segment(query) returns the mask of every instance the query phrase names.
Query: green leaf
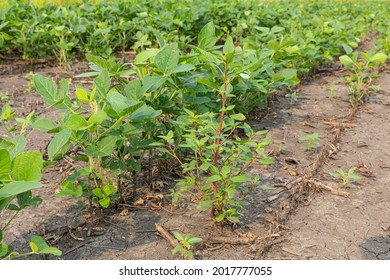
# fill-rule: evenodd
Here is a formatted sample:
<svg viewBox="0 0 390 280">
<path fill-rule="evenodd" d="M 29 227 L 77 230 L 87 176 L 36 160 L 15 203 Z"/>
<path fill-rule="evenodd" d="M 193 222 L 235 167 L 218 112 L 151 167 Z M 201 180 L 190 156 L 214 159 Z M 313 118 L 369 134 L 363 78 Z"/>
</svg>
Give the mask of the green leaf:
<svg viewBox="0 0 390 280">
<path fill-rule="evenodd" d="M 22 135 L 17 135 L 19 136 L 16 136 L 11 139 L 11 143 L 15 144 L 14 145 L 9 151 L 11 159 L 12 160 L 18 155 L 23 152 L 26 146 L 27 142 L 26 138 Z"/>
<path fill-rule="evenodd" d="M 182 246 L 180 244 L 176 245 L 176 247 L 172 250 L 172 254 L 176 254 L 177 253 L 181 250 Z"/>
<path fill-rule="evenodd" d="M 260 164 L 269 165 L 274 163 L 272 162 L 274 162 L 272 158 L 268 157 L 264 157 L 266 158 L 261 158 L 259 161 Z"/>
<path fill-rule="evenodd" d="M 165 74 L 168 74 L 177 67 L 179 60 L 179 51 L 178 47 L 176 43 L 172 44 L 169 44 L 164 46 L 161 50 L 155 57 L 155 58 L 154 62 L 157 68 Z"/>
<path fill-rule="evenodd" d="M 61 183 L 61 192 L 60 192 L 55 195 L 59 197 L 61 196 L 65 196 L 69 195 L 75 198 L 82 196 L 83 192 L 82 186 L 81 185 L 77 185 L 75 190 L 73 182 L 65 181 Z"/>
<path fill-rule="evenodd" d="M 229 117 L 232 118 L 234 120 L 242 121 L 246 119 L 246 117 L 241 113 L 237 113 L 239 114 L 234 114 Z"/>
<path fill-rule="evenodd" d="M 222 180 L 222 177 L 219 175 L 213 175 L 211 176 L 207 179 L 207 183 L 211 183 Z"/>
<path fill-rule="evenodd" d="M 11 169 L 11 161 L 10 156 L 8 151 L 4 149 L 0 150 L 0 181 L 2 181 L 6 179 L 9 179 L 9 177 Z"/>
<path fill-rule="evenodd" d="M 92 145 L 88 146 L 85 152 L 89 156 L 99 157 L 103 157 L 111 155 L 115 146 L 117 139 L 117 137 L 113 136 L 107 136 L 98 141 L 96 145 Z"/>
<path fill-rule="evenodd" d="M 96 94 L 101 97 L 106 97 L 107 94 L 110 88 L 111 81 L 108 71 L 105 69 L 101 71 L 100 75 L 96 78 L 94 80 L 94 84 L 96 88 Z"/>
<path fill-rule="evenodd" d="M 202 211 L 206 211 L 210 209 L 213 205 L 214 201 L 212 200 L 204 200 L 206 201 L 201 201 L 198 203 L 197 210 Z"/>
<path fill-rule="evenodd" d="M 149 106 L 145 104 L 144 105 L 136 110 L 130 117 L 130 119 L 137 121 L 143 121 L 148 119 L 152 119 L 162 114 L 162 110 L 156 110 Z"/>
<path fill-rule="evenodd" d="M 141 101 L 131 100 L 127 98 L 121 94 L 116 91 L 111 91 L 108 96 L 107 99 L 108 103 L 110 104 L 114 111 L 121 115 L 129 109 L 132 108 L 139 107 L 142 103 Z"/>
<path fill-rule="evenodd" d="M 234 198 L 237 191 L 237 189 L 232 187 L 225 189 L 225 191 L 229 199 L 233 199 Z"/>
<path fill-rule="evenodd" d="M 218 223 L 224 220 L 225 218 L 225 214 L 223 213 L 215 217 L 215 221 Z"/>
<path fill-rule="evenodd" d="M 44 249 L 40 251 L 39 250 L 39 254 L 51 254 L 55 256 L 61 256 L 63 252 L 58 249 L 54 247 L 49 247 Z"/>
<path fill-rule="evenodd" d="M 198 36 L 198 40 L 199 48 L 204 49 L 209 49 L 213 47 L 214 47 L 215 44 L 217 39 L 215 36 L 215 28 L 213 22 L 210 22 L 204 26 L 201 30 Z"/>
<path fill-rule="evenodd" d="M 95 196 L 99 198 L 103 198 L 103 193 L 101 189 L 100 188 L 96 188 L 92 190 L 92 192 Z"/>
<path fill-rule="evenodd" d="M 355 180 L 359 180 L 362 178 L 359 176 L 354 174 L 350 174 L 349 177 L 351 179 Z"/>
<path fill-rule="evenodd" d="M 7 244 L 1 243 L 0 244 L 0 259 L 4 257 L 8 254 L 9 250 L 9 246 Z"/>
<path fill-rule="evenodd" d="M 345 55 L 341 56 L 340 55 L 339 59 L 341 63 L 345 66 L 348 66 L 354 64 L 354 62 L 349 56 Z"/>
<path fill-rule="evenodd" d="M 246 175 L 237 175 L 239 176 L 234 176 L 230 178 L 232 182 L 237 183 L 242 183 L 251 181 L 251 177 L 250 177 Z"/>
<path fill-rule="evenodd" d="M 91 103 L 90 102 L 88 95 L 85 89 L 81 88 L 76 88 L 76 93 L 75 91 L 76 97 L 77 99 L 87 104 Z"/>
<path fill-rule="evenodd" d="M 38 247 L 34 242 L 30 242 L 30 247 L 33 252 L 38 253 L 39 248 Z"/>
<path fill-rule="evenodd" d="M 65 128 L 57 134 L 54 137 L 51 141 L 48 146 L 48 156 L 50 161 L 53 161 L 63 156 L 69 149 L 69 138 L 70 140 L 72 130 L 69 128 Z"/>
<path fill-rule="evenodd" d="M 202 238 L 194 237 L 192 238 L 191 238 L 187 241 L 191 244 L 198 243 L 202 242 Z"/>
<path fill-rule="evenodd" d="M 48 104 L 53 104 L 56 96 L 57 94 L 57 88 L 55 83 L 50 79 L 45 77 L 38 74 L 37 74 L 33 76 L 33 81 L 38 93 L 43 97 Z"/>
<path fill-rule="evenodd" d="M 99 204 L 104 208 L 108 208 L 110 204 L 110 200 L 111 201 L 109 197 L 105 197 L 107 198 L 101 199 L 99 200 Z"/>
<path fill-rule="evenodd" d="M 103 192 L 105 196 L 109 196 L 114 193 L 115 189 L 116 188 L 112 185 L 107 185 L 103 187 Z"/>
<path fill-rule="evenodd" d="M 41 175 L 43 167 L 43 163 L 42 154 L 37 151 L 27 151 L 29 152 L 24 152 L 15 157 L 12 166 L 12 175 L 14 180 L 19 181 L 41 181 Z"/>
<path fill-rule="evenodd" d="M 35 120 L 32 125 L 32 128 L 35 129 L 47 132 L 48 131 L 52 130 L 56 128 L 56 125 L 54 121 L 49 119 L 44 118 L 40 118 L 36 120 Z"/>
<path fill-rule="evenodd" d="M 376 62 L 377 63 L 383 63 L 387 60 L 388 56 L 386 54 L 382 53 L 377 53 L 377 55 L 376 53 L 372 59 L 372 61 Z"/>
<path fill-rule="evenodd" d="M 107 116 L 106 112 L 102 111 L 96 111 L 96 112 L 92 114 L 88 120 L 88 124 L 90 125 L 97 124 L 101 124 L 107 117 Z"/>
<path fill-rule="evenodd" d="M 300 50 L 300 48 L 298 46 L 294 45 L 294 46 L 287 47 L 286 46 L 285 51 L 292 54 L 298 53 Z"/>
<path fill-rule="evenodd" d="M 168 73 L 170 74 L 186 72 L 190 71 L 196 68 L 195 67 L 195 66 L 191 64 L 180 64 L 171 71 Z"/>
<path fill-rule="evenodd" d="M 88 124 L 84 117 L 79 114 L 72 114 L 69 118 L 65 124 L 65 127 L 69 128 L 75 131 L 83 130 L 87 128 L 88 126 Z"/>
<path fill-rule="evenodd" d="M 233 53 L 235 50 L 235 48 L 232 37 L 230 36 L 228 36 L 225 43 L 223 47 L 223 52 L 225 55 L 231 53 Z"/>
<path fill-rule="evenodd" d="M 7 198 L 13 196 L 15 196 L 21 193 L 32 190 L 38 188 L 39 188 L 43 185 L 39 182 L 29 181 L 28 182 L 22 181 L 12 181 L 0 189 L 0 198 Z"/>
<path fill-rule="evenodd" d="M 183 241 L 184 239 L 182 235 L 178 232 L 174 231 L 173 234 L 176 239 L 180 241 Z"/>
</svg>

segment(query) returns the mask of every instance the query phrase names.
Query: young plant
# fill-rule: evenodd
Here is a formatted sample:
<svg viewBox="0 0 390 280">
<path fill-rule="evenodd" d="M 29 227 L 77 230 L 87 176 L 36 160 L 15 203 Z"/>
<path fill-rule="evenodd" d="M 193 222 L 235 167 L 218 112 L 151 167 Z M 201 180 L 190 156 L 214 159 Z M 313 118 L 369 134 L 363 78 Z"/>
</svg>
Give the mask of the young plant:
<svg viewBox="0 0 390 280">
<path fill-rule="evenodd" d="M 348 172 L 345 172 L 340 168 L 335 172 L 330 173 L 330 175 L 342 181 L 342 186 L 345 187 L 345 188 L 350 186 L 352 180 L 360 180 L 361 178 L 361 177 L 355 174 L 356 167 L 353 167 L 349 169 Z"/>
<path fill-rule="evenodd" d="M 211 89 L 210 100 L 216 100 L 213 112 L 197 113 L 191 110 L 184 108 L 185 113 L 170 122 L 175 126 L 175 131 L 170 131 L 164 136 L 159 136 L 164 140 L 165 146 L 161 151 L 169 154 L 179 162 L 182 167 L 185 178 L 178 181 L 177 186 L 181 188 L 194 188 L 202 194 L 198 206 L 199 211 L 209 211 L 216 223 L 238 223 L 238 209 L 246 205 L 246 200 L 238 198 L 244 197 L 256 187 L 259 180 L 259 176 L 253 177 L 247 173 L 248 168 L 255 163 L 266 164 L 272 164 L 272 159 L 266 156 L 264 147 L 270 143 L 271 137 L 259 138 L 267 131 L 254 132 L 248 124 L 244 123 L 245 117 L 242 113 L 234 113 L 235 105 L 231 104 L 234 98 L 232 92 L 234 88 L 232 84 L 236 79 L 241 79 L 242 70 L 235 62 L 236 53 L 232 38 L 228 37 L 225 44 L 222 48 L 222 52 L 217 51 L 220 47 L 215 46 L 216 40 L 213 24 L 209 23 L 202 30 L 199 35 L 199 45 L 191 55 L 197 57 L 202 76 L 196 79 L 197 83 L 208 91 Z M 185 151 L 187 155 L 184 159 L 180 157 L 180 153 Z M 240 129 L 243 135 L 239 136 Z"/>
<path fill-rule="evenodd" d="M 364 96 L 378 88 L 372 85 L 372 80 L 374 76 L 373 72 L 374 68 L 384 63 L 387 59 L 387 55 L 383 53 L 375 53 L 372 51 L 366 53 L 364 52 L 360 52 L 360 57 L 358 52 L 354 52 L 348 55 L 344 55 L 339 57 L 340 61 L 343 65 L 352 75 L 343 78 L 343 82 L 350 87 L 350 101 L 352 105 L 354 105 L 361 101 Z"/>
<path fill-rule="evenodd" d="M 312 133 L 314 134 L 306 134 L 299 137 L 299 141 L 303 141 L 307 142 L 307 145 L 305 151 L 310 152 L 313 147 L 313 146 L 317 146 L 320 144 L 320 140 L 321 140 L 318 134 L 316 133 Z"/>
<path fill-rule="evenodd" d="M 197 237 L 191 237 L 189 233 L 184 237 L 178 232 L 174 231 L 173 234 L 180 244 L 177 245 L 172 251 L 173 254 L 180 254 L 181 256 L 184 260 L 191 259 L 193 258 L 192 244 L 199 243 L 203 240 L 202 239 Z"/>
</svg>

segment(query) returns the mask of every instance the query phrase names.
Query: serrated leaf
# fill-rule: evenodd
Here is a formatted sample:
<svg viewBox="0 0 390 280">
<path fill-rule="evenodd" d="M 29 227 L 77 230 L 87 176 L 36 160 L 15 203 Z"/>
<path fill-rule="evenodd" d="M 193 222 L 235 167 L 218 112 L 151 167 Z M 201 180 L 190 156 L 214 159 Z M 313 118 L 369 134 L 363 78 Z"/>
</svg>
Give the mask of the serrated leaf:
<svg viewBox="0 0 390 280">
<path fill-rule="evenodd" d="M 42 154 L 37 151 L 27 151 L 29 152 L 24 152 L 15 157 L 12 164 L 12 175 L 14 180 L 19 181 L 41 181 L 41 174 L 43 167 L 43 161 Z"/>
<path fill-rule="evenodd" d="M 48 156 L 50 161 L 53 161 L 63 156 L 69 149 L 69 138 L 70 140 L 72 130 L 69 128 L 65 128 L 57 134 L 54 137 L 51 141 L 48 146 Z"/>
</svg>

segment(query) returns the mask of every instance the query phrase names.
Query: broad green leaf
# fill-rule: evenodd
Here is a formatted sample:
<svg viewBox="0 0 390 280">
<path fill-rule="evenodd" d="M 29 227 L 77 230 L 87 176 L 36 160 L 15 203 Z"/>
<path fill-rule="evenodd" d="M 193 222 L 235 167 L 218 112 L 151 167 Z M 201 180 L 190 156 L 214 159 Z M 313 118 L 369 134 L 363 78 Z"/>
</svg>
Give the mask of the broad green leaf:
<svg viewBox="0 0 390 280">
<path fill-rule="evenodd" d="M 354 64 L 353 60 L 348 56 L 346 55 L 342 55 L 344 56 L 340 56 L 339 59 L 341 63 L 345 66 L 348 66 Z"/>
<path fill-rule="evenodd" d="M 12 175 L 14 180 L 19 181 L 41 181 L 41 175 L 43 167 L 43 163 L 42 154 L 37 151 L 27 151 L 29 152 L 24 152 L 15 157 L 12 166 Z"/>
<path fill-rule="evenodd" d="M 383 63 L 387 60 L 388 56 L 386 54 L 382 53 L 378 53 L 376 54 L 375 54 L 372 60 L 377 63 Z"/>
<path fill-rule="evenodd" d="M 151 91 L 155 89 L 157 89 L 162 85 L 168 80 L 168 77 L 164 76 L 153 76 L 147 75 L 149 76 L 145 76 L 142 81 L 142 85 L 141 92 L 143 93 Z"/>
<path fill-rule="evenodd" d="M 90 125 L 97 124 L 101 124 L 107 117 L 107 116 L 106 112 L 102 111 L 98 111 L 94 113 L 93 113 L 88 120 L 88 124 Z"/>
<path fill-rule="evenodd" d="M 90 102 L 88 95 L 85 89 L 81 88 L 76 88 L 76 93 L 75 91 L 76 97 L 77 99 L 87 104 L 91 103 Z"/>
<path fill-rule="evenodd" d="M 113 185 L 105 185 L 103 188 L 103 192 L 105 196 L 110 196 L 113 192 L 114 194 L 115 188 Z"/>
<path fill-rule="evenodd" d="M 50 79 L 45 77 L 38 74 L 37 74 L 33 76 L 33 81 L 38 93 L 44 98 L 47 103 L 51 105 L 54 101 L 57 94 L 57 88 L 55 82 Z"/>
<path fill-rule="evenodd" d="M 239 113 L 238 114 L 234 114 L 229 117 L 232 118 L 234 120 L 242 121 L 246 119 L 246 118 L 243 114 Z"/>
<path fill-rule="evenodd" d="M 218 223 L 224 220 L 225 218 L 225 214 L 223 213 L 215 217 L 215 221 Z"/>
<path fill-rule="evenodd" d="M 209 49 L 213 47 L 214 47 L 215 44 L 217 39 L 215 36 L 215 28 L 213 22 L 210 22 L 204 26 L 201 30 L 198 36 L 198 44 L 199 48 L 204 49 Z"/>
<path fill-rule="evenodd" d="M 237 191 L 237 189 L 232 187 L 228 187 L 230 188 L 225 189 L 225 193 L 226 192 L 229 199 L 233 199 Z"/>
<path fill-rule="evenodd" d="M 139 100 L 142 96 L 142 85 L 140 80 L 131 80 L 126 86 L 124 90 L 125 93 L 127 98 L 128 98 L 131 100 Z"/>
<path fill-rule="evenodd" d="M 222 177 L 219 175 L 213 175 L 211 176 L 207 179 L 207 183 L 211 183 L 222 180 Z"/>
<path fill-rule="evenodd" d="M 69 128 L 75 131 L 83 130 L 87 128 L 88 126 L 88 124 L 84 117 L 79 114 L 72 114 L 69 118 L 65 124 L 65 127 Z"/>
<path fill-rule="evenodd" d="M 32 128 L 35 129 L 47 132 L 48 131 L 52 130 L 56 128 L 56 125 L 54 121 L 49 119 L 44 118 L 40 118 L 36 120 L 35 120 L 32 125 Z"/>
<path fill-rule="evenodd" d="M 70 140 L 72 130 L 69 128 L 65 128 L 57 134 L 54 137 L 51 141 L 48 146 L 48 156 L 50 161 L 53 161 L 63 156 L 69 149 L 69 138 Z"/>
<path fill-rule="evenodd" d="M 66 79 L 61 79 L 60 82 L 59 86 L 58 95 L 56 96 L 56 100 L 63 100 L 67 97 L 69 88 L 69 81 Z"/>
<path fill-rule="evenodd" d="M 103 198 L 103 193 L 101 189 L 100 188 L 96 188 L 92 190 L 92 193 L 99 198 Z"/>
<path fill-rule="evenodd" d="M 269 165 L 269 164 L 273 164 L 273 162 L 274 162 L 272 158 L 268 157 L 264 157 L 266 158 L 261 158 L 259 161 L 260 164 Z"/>
<path fill-rule="evenodd" d="M 139 107 L 142 103 L 141 101 L 131 100 L 130 100 L 121 94 L 116 91 L 111 91 L 108 96 L 107 99 L 108 103 L 111 105 L 112 109 L 120 115 L 121 115 L 130 108 Z"/>
<path fill-rule="evenodd" d="M 99 204 L 104 208 L 108 208 L 110 204 L 110 199 L 111 198 L 107 197 L 103 199 L 101 199 L 99 200 Z"/>
<path fill-rule="evenodd" d="M 75 188 L 74 183 L 67 181 L 61 183 L 61 192 L 57 193 L 56 196 L 65 196 L 69 195 L 75 198 L 79 197 L 81 196 L 83 192 L 82 187 L 81 185 L 77 185 L 75 190 Z"/>
<path fill-rule="evenodd" d="M 9 246 L 8 245 L 4 243 L 0 243 L 0 259 L 4 257 L 8 254 L 9 248 Z"/>
<path fill-rule="evenodd" d="M 110 88 L 111 81 L 108 71 L 105 69 L 101 71 L 100 75 L 96 78 L 94 80 L 94 84 L 96 88 L 96 94 L 100 97 L 106 97 L 107 94 Z"/>
<path fill-rule="evenodd" d="M 111 155 L 115 146 L 117 139 L 117 137 L 113 136 L 107 136 L 98 141 L 96 145 L 92 145 L 88 146 L 85 152 L 89 156 L 99 157 L 103 157 Z"/>
<path fill-rule="evenodd" d="M 54 247 L 49 247 L 39 251 L 39 254 L 51 254 L 55 256 L 60 256 L 62 255 L 62 251 Z"/>
<path fill-rule="evenodd" d="M 6 179 L 9 179 L 9 177 L 11 169 L 11 161 L 10 156 L 8 151 L 4 149 L 1 149 L 0 152 L 0 181 L 2 181 Z"/>
<path fill-rule="evenodd" d="M 293 54 L 300 52 L 300 48 L 299 47 L 295 45 L 295 46 L 286 47 L 285 50 L 287 52 Z"/>
<path fill-rule="evenodd" d="M 178 73 L 187 72 L 192 70 L 195 69 L 195 66 L 191 64 L 180 64 L 167 74 L 171 74 Z"/>
<path fill-rule="evenodd" d="M 178 47 L 176 43 L 172 44 L 169 44 L 164 46 L 161 50 L 155 57 L 155 58 L 154 62 L 157 68 L 165 74 L 168 74 L 177 67 L 179 60 L 179 51 Z"/>
<path fill-rule="evenodd" d="M 11 159 L 12 160 L 18 155 L 23 152 L 26 146 L 27 142 L 26 138 L 22 135 L 17 135 L 19 136 L 16 136 L 11 139 L 11 143 L 15 144 L 14 145 L 9 151 Z"/>
<path fill-rule="evenodd" d="M 40 187 L 43 185 L 39 182 L 29 181 L 28 182 L 22 181 L 12 181 L 0 189 L 0 198 L 7 198 L 13 196 L 15 196 L 21 193 L 35 189 Z"/>
<path fill-rule="evenodd" d="M 148 119 L 152 119 L 160 115 L 161 115 L 162 111 L 160 110 L 156 110 L 149 106 L 145 104 L 143 106 L 139 108 L 132 114 L 131 113 L 130 119 L 137 121 L 143 121 Z"/>
<path fill-rule="evenodd" d="M 232 37 L 230 36 L 228 36 L 225 43 L 223 47 L 223 52 L 225 55 L 231 53 L 233 53 L 235 50 L 235 48 Z"/>
</svg>

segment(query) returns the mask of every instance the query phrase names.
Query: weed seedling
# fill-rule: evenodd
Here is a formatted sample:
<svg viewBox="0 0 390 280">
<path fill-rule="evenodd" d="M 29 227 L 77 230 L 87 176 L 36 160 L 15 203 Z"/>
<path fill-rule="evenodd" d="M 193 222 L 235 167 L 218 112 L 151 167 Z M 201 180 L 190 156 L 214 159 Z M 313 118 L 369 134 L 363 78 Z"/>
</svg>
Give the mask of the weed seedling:
<svg viewBox="0 0 390 280">
<path fill-rule="evenodd" d="M 342 186 L 346 188 L 347 187 L 349 187 L 352 180 L 359 180 L 362 178 L 354 173 L 356 169 L 356 167 L 351 167 L 348 172 L 344 172 L 340 167 L 337 171 L 338 172 L 331 172 L 330 175 L 342 181 Z"/>
<path fill-rule="evenodd" d="M 197 237 L 191 237 L 188 233 L 184 238 L 180 233 L 176 232 L 173 232 L 173 235 L 176 237 L 180 244 L 177 245 L 172 251 L 173 254 L 181 253 L 180 254 L 184 260 L 191 259 L 193 258 L 193 253 L 191 249 L 192 248 L 192 244 L 198 243 L 202 241 L 202 239 Z"/>
<path fill-rule="evenodd" d="M 306 151 L 310 152 L 313 146 L 318 146 L 320 142 L 320 138 L 318 134 L 316 133 L 312 133 L 314 134 L 306 134 L 299 137 L 299 141 L 306 141 L 307 143 L 307 145 L 305 151 Z"/>
</svg>

